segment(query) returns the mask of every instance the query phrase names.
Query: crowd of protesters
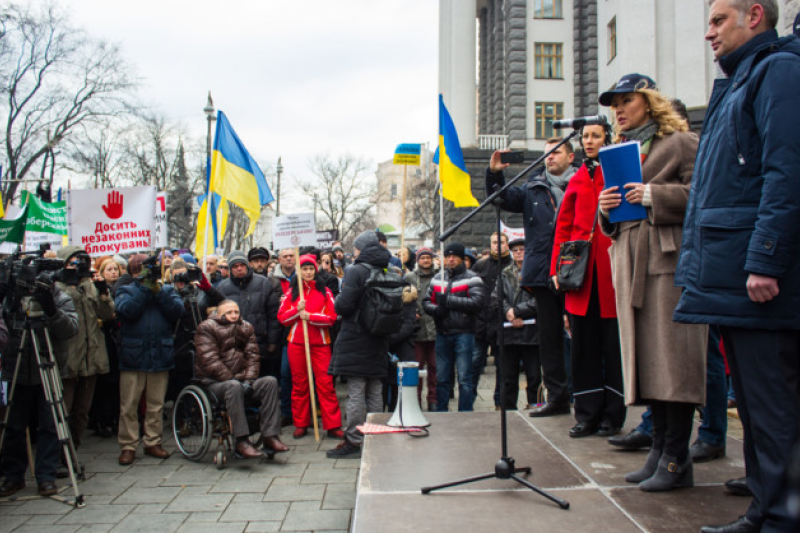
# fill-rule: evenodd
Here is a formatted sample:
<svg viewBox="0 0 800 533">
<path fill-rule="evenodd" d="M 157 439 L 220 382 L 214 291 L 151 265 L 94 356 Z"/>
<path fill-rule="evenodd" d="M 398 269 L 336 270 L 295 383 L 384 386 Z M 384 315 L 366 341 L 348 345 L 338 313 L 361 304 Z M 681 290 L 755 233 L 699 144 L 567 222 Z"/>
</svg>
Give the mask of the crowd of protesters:
<svg viewBox="0 0 800 533">
<path fill-rule="evenodd" d="M 623 478 L 649 493 L 694 486 L 693 464 L 725 456 L 726 362 L 745 432 L 746 478 L 728 481 L 729 490 L 754 497 L 747 514 L 730 524 L 702 528 L 708 533 L 792 530 L 797 523 L 788 506 L 788 466 L 800 432 L 798 323 L 800 283 L 797 230 L 800 214 L 796 183 L 800 157 L 796 125 L 799 121 L 800 45 L 795 37 L 777 37 L 775 1 L 711 0 L 708 39 L 727 78 L 716 84 L 701 138 L 691 132 L 683 104 L 661 93 L 652 77 L 629 73 L 598 100 L 611 110 L 614 125 L 585 125 L 579 131 L 580 154 L 560 138 L 547 140 L 545 166 L 522 186 L 508 188 L 499 198 L 501 209 L 523 214 L 525 239 L 492 234 L 483 253 L 449 241 L 441 256 L 429 247 L 403 247 L 392 255 L 380 230 L 358 234 L 349 252 L 338 242 L 330 250 L 254 249 L 205 258 L 201 266 L 189 251 L 92 259 L 74 245 L 57 251 L 64 267 L 51 277 L 39 276 L 33 296 L 44 312 L 64 380 L 64 399 L 76 448 L 88 426 L 103 437 L 118 436 L 121 466 L 133 463 L 140 441 L 146 455 L 167 459 L 162 437 L 164 405 L 195 377 L 223 399 L 231 413 L 237 452 L 244 457 L 261 457 L 260 445 L 272 452 L 287 452 L 280 428 L 294 426 L 293 439 L 304 439 L 312 422 L 311 387 L 315 387 L 326 437 L 342 441 L 326 453 L 329 458 L 359 458 L 367 413 L 393 409 L 392 363 L 412 360 L 428 371 L 424 403 L 419 383 L 419 401 L 433 411 L 472 411 L 479 380 L 491 355 L 498 368 L 493 400 L 498 409 L 518 409 L 521 372 L 527 384 L 522 402 L 531 417 L 574 415 L 569 437 L 601 436 L 617 447 L 649 450 L 641 468 Z M 22 364 L 2 455 L 3 497 L 24 488 L 26 425 L 38 410 L 36 473 L 40 495 L 54 494 L 59 464 L 58 444 L 35 368 Z M 401 324 L 390 336 L 368 331 L 359 318 L 367 288 L 376 271 L 396 273 L 404 282 Z M 639 142 L 643 182 L 607 188 L 598 156 L 604 145 Z M 565 292 L 557 276 L 562 243 L 589 240 L 588 264 L 582 286 Z M 20 335 L 7 302 L 0 328 L 4 380 L 8 380 L 19 354 Z M 505 183 L 501 150 L 492 154 L 486 173 L 486 195 Z M 245 398 L 259 402 L 260 440 L 254 444 L 241 411 Z M 623 200 L 644 207 L 645 218 L 612 223 L 610 214 Z M 628 405 L 649 407 L 637 428 L 621 436 Z M 695 409 L 703 406 L 703 426 L 691 445 Z M 334 386 L 336 378 L 346 385 L 347 399 L 341 407 Z"/>
</svg>

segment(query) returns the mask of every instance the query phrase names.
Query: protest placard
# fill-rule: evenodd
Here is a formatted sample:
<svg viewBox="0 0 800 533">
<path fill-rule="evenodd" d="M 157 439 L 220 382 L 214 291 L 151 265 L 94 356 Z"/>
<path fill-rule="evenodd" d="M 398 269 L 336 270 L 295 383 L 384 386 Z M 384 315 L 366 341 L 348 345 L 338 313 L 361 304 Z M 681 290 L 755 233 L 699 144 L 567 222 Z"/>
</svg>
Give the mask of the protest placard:
<svg viewBox="0 0 800 533">
<path fill-rule="evenodd" d="M 71 190 L 67 192 L 67 213 L 70 244 L 84 248 L 90 256 L 111 255 L 121 253 L 131 253 L 139 251 L 149 251 L 153 249 L 152 243 L 155 225 L 156 188 L 150 186 L 106 189 Z"/>
<path fill-rule="evenodd" d="M 167 204 L 167 193 L 162 191 L 157 193 L 156 197 L 155 214 L 154 225 L 155 223 L 153 247 L 157 249 L 163 248 L 168 246 Z"/>
<path fill-rule="evenodd" d="M 287 248 L 296 248 L 302 246 L 317 246 L 316 235 L 315 222 L 313 213 L 302 213 L 299 214 L 275 217 L 273 221 L 273 245 L 276 250 Z"/>
</svg>

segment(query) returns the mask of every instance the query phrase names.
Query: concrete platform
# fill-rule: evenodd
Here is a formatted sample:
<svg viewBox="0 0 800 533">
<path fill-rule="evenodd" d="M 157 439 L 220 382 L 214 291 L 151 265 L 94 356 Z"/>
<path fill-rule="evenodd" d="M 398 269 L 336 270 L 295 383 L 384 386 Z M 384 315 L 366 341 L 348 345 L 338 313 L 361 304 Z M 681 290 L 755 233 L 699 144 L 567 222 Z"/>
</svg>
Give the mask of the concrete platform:
<svg viewBox="0 0 800 533">
<path fill-rule="evenodd" d="M 352 531 L 356 533 L 440 531 L 501 532 L 563 531 L 654 532 L 697 532 L 702 525 L 728 522 L 743 514 L 749 504 L 749 499 L 729 495 L 721 485 L 728 479 L 744 475 L 740 440 L 729 437 L 726 459 L 695 465 L 695 487 L 666 493 L 645 493 L 624 481 L 624 473 L 640 468 L 646 453 L 616 450 L 599 437 L 572 439 L 566 434 L 573 421 L 568 415 L 534 420 L 524 412 L 509 411 L 508 416 L 509 452 L 519 467 L 530 466 L 533 470 L 526 480 L 571 503 L 568 511 L 512 480 L 485 480 L 422 495 L 421 488 L 491 472 L 501 455 L 500 434 L 500 412 L 454 413 L 425 413 L 432 423 L 430 437 L 420 439 L 401 434 L 367 436 L 364 447 Z M 372 414 L 369 421 L 385 424 L 389 414 Z M 641 410 L 629 411 L 629 420 L 638 420 Z"/>
</svg>

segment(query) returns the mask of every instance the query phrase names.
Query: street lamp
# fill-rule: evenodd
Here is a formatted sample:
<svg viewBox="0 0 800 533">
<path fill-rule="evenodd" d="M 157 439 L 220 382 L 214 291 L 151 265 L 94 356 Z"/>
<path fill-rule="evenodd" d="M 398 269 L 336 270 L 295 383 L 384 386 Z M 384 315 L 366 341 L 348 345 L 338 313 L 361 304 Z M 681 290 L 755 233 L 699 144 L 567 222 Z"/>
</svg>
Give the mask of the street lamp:
<svg viewBox="0 0 800 533">
<path fill-rule="evenodd" d="M 210 172 L 212 145 L 212 124 L 216 119 L 215 114 L 215 110 L 210 92 L 209 90 L 207 103 L 203 110 L 207 117 L 208 124 L 207 137 L 207 160 L 208 168 L 207 172 Z"/>
<path fill-rule="evenodd" d="M 283 168 L 281 162 L 281 157 L 279 157 L 276 169 L 277 175 L 277 185 L 276 208 L 276 216 L 280 216 L 280 197 L 281 175 Z"/>
</svg>

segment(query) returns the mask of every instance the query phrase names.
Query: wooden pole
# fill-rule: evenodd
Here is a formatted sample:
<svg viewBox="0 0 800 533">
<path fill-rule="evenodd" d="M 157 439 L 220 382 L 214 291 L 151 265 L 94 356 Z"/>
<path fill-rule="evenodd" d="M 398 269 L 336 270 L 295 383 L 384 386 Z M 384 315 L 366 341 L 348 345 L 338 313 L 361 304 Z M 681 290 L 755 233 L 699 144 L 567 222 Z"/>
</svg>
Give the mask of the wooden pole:
<svg viewBox="0 0 800 533">
<path fill-rule="evenodd" d="M 301 319 L 303 328 L 305 352 L 310 392 L 310 400 L 312 412 L 312 417 L 315 439 L 316 443 L 320 441 L 316 405 L 314 376 L 311 361 L 310 348 L 308 334 L 308 327 L 307 320 Z M 296 261 L 295 274 L 298 284 L 300 301 L 305 301 L 303 285 L 299 260 L 299 247 L 295 247 L 295 251 Z"/>
</svg>

